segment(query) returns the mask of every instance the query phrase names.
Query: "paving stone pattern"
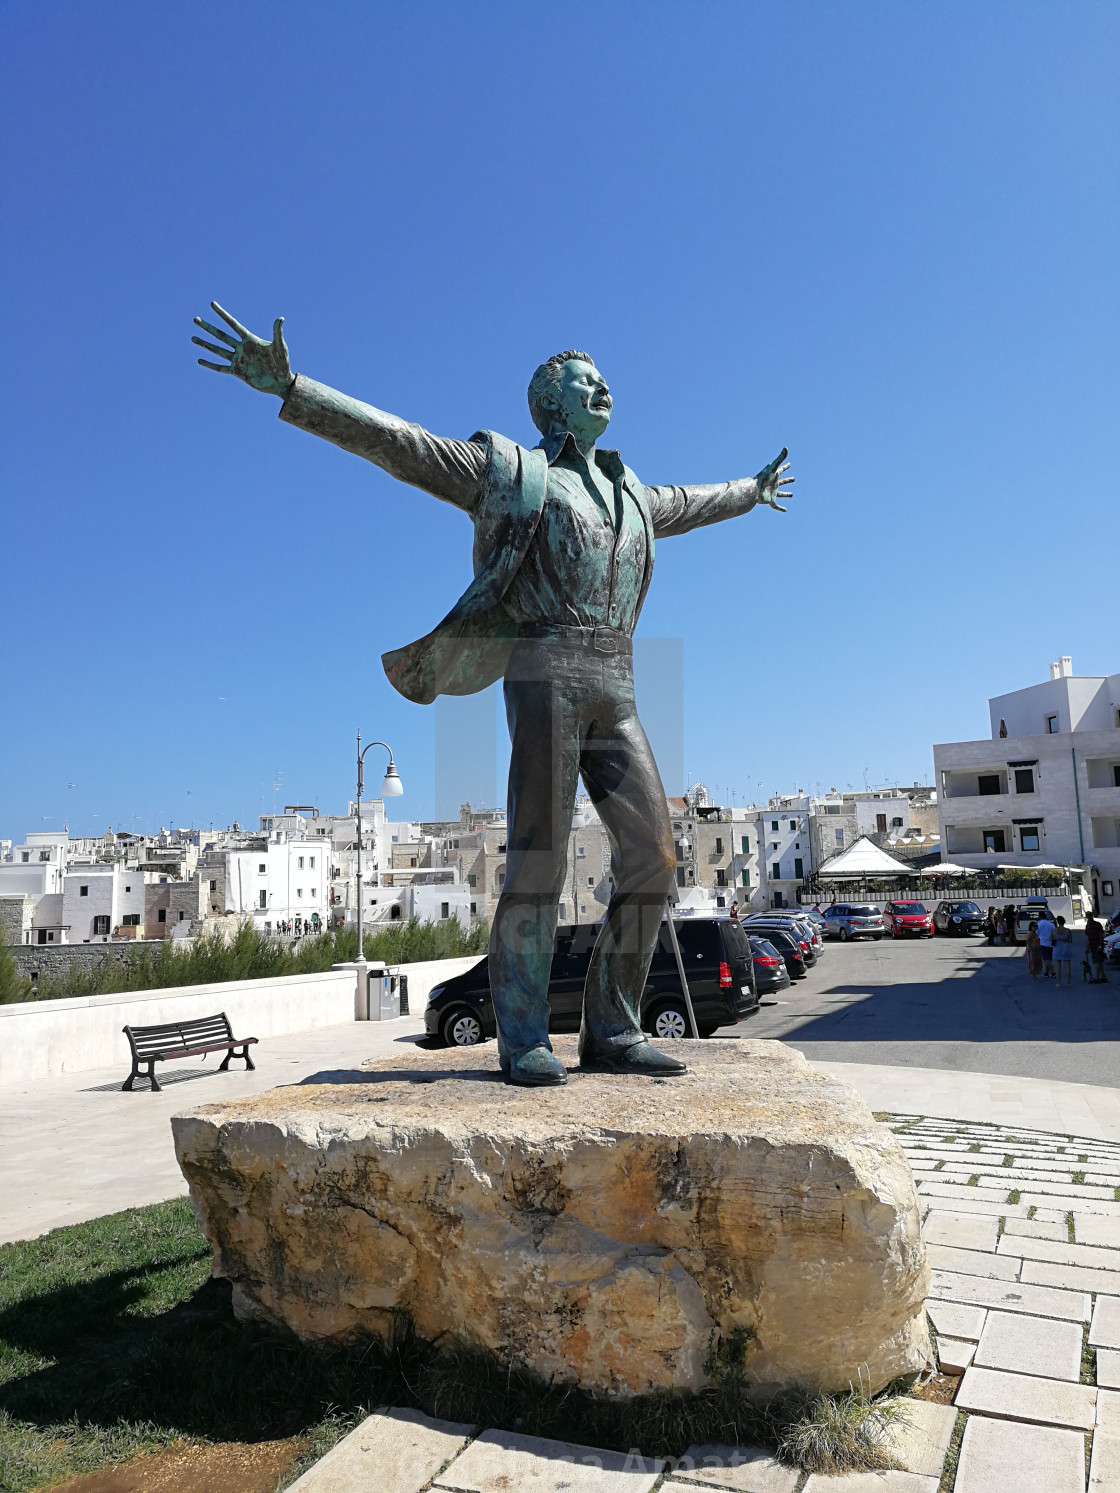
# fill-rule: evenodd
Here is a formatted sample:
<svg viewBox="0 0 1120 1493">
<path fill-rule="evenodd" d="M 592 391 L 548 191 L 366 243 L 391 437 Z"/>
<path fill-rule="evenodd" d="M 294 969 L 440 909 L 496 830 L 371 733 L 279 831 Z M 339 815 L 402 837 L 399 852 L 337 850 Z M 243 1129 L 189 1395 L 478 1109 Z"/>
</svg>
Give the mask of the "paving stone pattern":
<svg viewBox="0 0 1120 1493">
<path fill-rule="evenodd" d="M 932 1272 L 928 1314 L 941 1350 L 942 1369 L 958 1381 L 953 1405 L 907 1399 L 908 1424 L 891 1433 L 891 1451 L 904 1470 L 833 1477 L 783 1467 L 756 1447 L 692 1446 L 678 1463 L 432 1421 L 413 1412 L 387 1410 L 370 1417 L 292 1487 L 300 1493 L 628 1493 L 682 1493 L 714 1488 L 730 1493 L 939 1493 L 944 1462 L 960 1412 L 966 1424 L 952 1493 L 1086 1493 L 1086 1465 L 1089 1493 L 1120 1493 L 1120 1144 L 996 1125 L 892 1114 L 887 1119 L 914 1166 Z"/>
</svg>

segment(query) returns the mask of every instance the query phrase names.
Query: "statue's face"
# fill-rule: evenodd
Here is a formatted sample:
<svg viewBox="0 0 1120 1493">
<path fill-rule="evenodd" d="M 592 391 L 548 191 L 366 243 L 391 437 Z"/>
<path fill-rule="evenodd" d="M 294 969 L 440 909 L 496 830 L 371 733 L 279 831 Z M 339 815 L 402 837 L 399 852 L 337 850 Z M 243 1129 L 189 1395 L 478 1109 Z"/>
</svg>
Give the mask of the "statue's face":
<svg viewBox="0 0 1120 1493">
<path fill-rule="evenodd" d="M 544 402 L 555 410 L 555 417 L 577 438 L 595 441 L 608 427 L 613 402 L 606 381 L 592 363 L 571 359 L 562 366 L 560 386 L 555 402 L 550 399 Z"/>
</svg>

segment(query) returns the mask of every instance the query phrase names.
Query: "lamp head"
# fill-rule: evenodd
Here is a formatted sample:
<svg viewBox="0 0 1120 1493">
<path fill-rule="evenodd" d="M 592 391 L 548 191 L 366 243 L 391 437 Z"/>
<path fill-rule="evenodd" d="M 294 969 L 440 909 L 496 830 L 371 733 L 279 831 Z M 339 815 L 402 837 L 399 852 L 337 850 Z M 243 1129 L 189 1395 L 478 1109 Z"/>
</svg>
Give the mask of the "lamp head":
<svg viewBox="0 0 1120 1493">
<path fill-rule="evenodd" d="M 381 797 L 393 797 L 403 795 L 403 786 L 394 761 L 391 756 L 381 787 Z"/>
</svg>

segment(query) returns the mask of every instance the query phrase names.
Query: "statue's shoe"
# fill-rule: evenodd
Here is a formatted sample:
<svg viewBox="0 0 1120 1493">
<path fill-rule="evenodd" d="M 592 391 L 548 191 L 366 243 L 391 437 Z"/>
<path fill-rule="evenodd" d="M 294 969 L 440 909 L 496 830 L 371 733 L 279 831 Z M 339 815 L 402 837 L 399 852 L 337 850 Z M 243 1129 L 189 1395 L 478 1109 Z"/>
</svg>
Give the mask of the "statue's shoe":
<svg viewBox="0 0 1120 1493">
<path fill-rule="evenodd" d="M 580 1054 L 580 1070 L 592 1072 L 606 1072 L 649 1077 L 664 1077 L 680 1075 L 688 1071 L 686 1064 L 654 1048 L 646 1040 L 627 1047 L 595 1050 L 590 1048 Z"/>
<path fill-rule="evenodd" d="M 546 1046 L 538 1046 L 512 1059 L 505 1057 L 500 1058 L 500 1065 L 506 1082 L 513 1085 L 531 1087 L 564 1085 L 568 1080 L 567 1069 Z"/>
</svg>

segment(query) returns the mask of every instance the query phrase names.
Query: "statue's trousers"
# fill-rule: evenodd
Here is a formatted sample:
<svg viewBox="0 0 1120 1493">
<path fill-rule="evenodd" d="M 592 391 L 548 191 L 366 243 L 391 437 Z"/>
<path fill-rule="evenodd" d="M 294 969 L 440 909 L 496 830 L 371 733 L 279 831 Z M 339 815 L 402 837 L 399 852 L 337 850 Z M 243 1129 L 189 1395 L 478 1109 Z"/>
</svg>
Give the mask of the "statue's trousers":
<svg viewBox="0 0 1120 1493">
<path fill-rule="evenodd" d="M 516 642 L 506 670 L 504 692 L 512 749 L 509 779 L 505 878 L 491 934 L 489 969 L 502 1063 L 548 1041 L 548 986 L 559 905 L 563 896 L 578 780 L 581 776 L 611 841 L 613 891 L 586 978 L 580 1052 L 583 1057 L 645 1040 L 639 1022 L 640 1003 L 675 866 L 665 795 L 654 757 L 635 709 L 631 639 L 615 629 L 543 626 Z M 573 885 L 571 919 L 575 922 L 580 889 Z"/>
</svg>

